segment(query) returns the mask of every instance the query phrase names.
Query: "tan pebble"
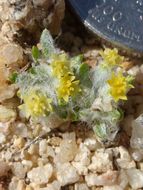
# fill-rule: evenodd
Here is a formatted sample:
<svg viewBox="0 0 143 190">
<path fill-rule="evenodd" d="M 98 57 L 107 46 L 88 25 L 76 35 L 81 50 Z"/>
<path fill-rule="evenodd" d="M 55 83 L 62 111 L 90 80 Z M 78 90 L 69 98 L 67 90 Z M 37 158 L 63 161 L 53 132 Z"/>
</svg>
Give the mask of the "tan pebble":
<svg viewBox="0 0 143 190">
<path fill-rule="evenodd" d="M 35 184 L 37 183 L 32 182 L 31 184 L 30 182 L 30 186 L 34 189 L 31 190 L 40 190 L 40 185 Z"/>
<path fill-rule="evenodd" d="M 75 186 L 69 185 L 68 188 L 68 190 L 75 190 L 74 187 Z"/>
<path fill-rule="evenodd" d="M 29 129 L 28 134 L 29 139 L 30 138 L 34 138 L 34 136 L 32 130 L 30 131 Z"/>
<path fill-rule="evenodd" d="M 28 151 L 31 155 L 35 154 L 36 156 L 39 152 L 39 149 L 37 144 L 33 144 L 29 147 Z"/>
<path fill-rule="evenodd" d="M 40 134 L 42 128 L 41 125 L 36 125 L 34 128 L 33 132 L 33 136 L 36 137 Z"/>
<path fill-rule="evenodd" d="M 132 188 L 128 186 L 128 187 L 125 188 L 125 190 L 132 190 Z"/>
<path fill-rule="evenodd" d="M 31 160 L 31 156 L 29 152 L 27 150 L 23 150 L 21 153 L 21 158 L 27 160 Z"/>
<path fill-rule="evenodd" d="M 49 141 L 50 144 L 54 146 L 59 146 L 62 140 L 60 137 L 52 137 Z"/>
<path fill-rule="evenodd" d="M 82 138 L 78 138 L 76 142 L 78 146 L 79 145 L 82 143 Z"/>
<path fill-rule="evenodd" d="M 33 161 L 33 165 L 35 168 L 38 164 L 38 156 L 36 155 L 32 155 L 31 158 L 32 163 Z"/>
<path fill-rule="evenodd" d="M 139 162 L 138 165 L 139 169 L 143 171 L 143 162 Z"/>
<path fill-rule="evenodd" d="M 27 185 L 25 190 L 33 190 L 33 188 L 31 186 Z"/>
<path fill-rule="evenodd" d="M 41 167 L 48 163 L 49 162 L 48 158 L 38 158 L 38 162 L 37 162 L 39 167 Z"/>
<path fill-rule="evenodd" d="M 15 120 L 16 116 L 16 112 L 12 109 L 10 109 L 4 106 L 0 105 L 0 122 L 6 122 Z"/>
<path fill-rule="evenodd" d="M 24 138 L 20 137 L 14 140 L 14 146 L 20 149 L 24 147 L 25 143 L 25 142 Z"/>
<path fill-rule="evenodd" d="M 10 168 L 6 162 L 2 162 L 1 160 L 0 165 L 0 177 L 7 175 L 7 174 L 10 169 Z"/>
<path fill-rule="evenodd" d="M 33 163 L 33 167 L 37 166 L 38 161 L 37 163 L 38 157 L 38 155 L 32 155 L 30 154 L 26 151 L 25 151 L 21 154 L 23 154 L 22 157 L 22 159 L 28 160 L 32 162 Z"/>
<path fill-rule="evenodd" d="M 134 63 L 131 61 L 126 61 L 121 64 L 124 69 L 127 70 L 133 67 Z"/>
<path fill-rule="evenodd" d="M 16 190 L 25 190 L 25 184 L 23 180 L 20 180 L 18 183 Z"/>
<path fill-rule="evenodd" d="M 17 89 L 16 86 L 16 84 L 7 85 L 9 84 L 5 85 L 5 86 L 0 84 L 0 102 L 2 102 L 11 98 L 14 97 L 15 94 Z M 14 117 L 12 120 L 13 120 L 16 118 Z M 1 73 L 0 71 L 0 75 L 1 77 Z"/>
<path fill-rule="evenodd" d="M 47 154 L 47 143 L 46 139 L 42 139 L 39 143 L 39 155 L 42 156 Z"/>
<path fill-rule="evenodd" d="M 16 134 L 18 136 L 23 137 L 23 138 L 28 136 L 28 131 L 27 127 L 24 123 L 20 122 L 15 123 L 17 122 L 15 122 L 14 127 L 14 134 Z"/>
<path fill-rule="evenodd" d="M 5 64 L 7 64 L 7 65 L 12 71 L 17 69 L 19 68 L 25 64 L 23 57 L 23 49 L 19 46 L 15 44 L 9 44 L 11 43 L 7 44 L 4 46 L 3 47 L 0 51 L 0 53 L 1 57 L 5 60 Z"/>
</svg>

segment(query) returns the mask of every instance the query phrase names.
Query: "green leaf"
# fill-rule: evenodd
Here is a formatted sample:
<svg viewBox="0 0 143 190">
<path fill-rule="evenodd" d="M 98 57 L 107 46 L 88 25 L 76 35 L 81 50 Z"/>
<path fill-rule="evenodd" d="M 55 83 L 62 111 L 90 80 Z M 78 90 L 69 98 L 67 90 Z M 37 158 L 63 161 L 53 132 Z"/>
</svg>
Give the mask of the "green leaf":
<svg viewBox="0 0 143 190">
<path fill-rule="evenodd" d="M 17 72 L 13 72 L 9 78 L 9 80 L 11 83 L 15 83 L 18 76 L 18 73 Z"/>
<path fill-rule="evenodd" d="M 81 65 L 79 69 L 79 78 L 81 83 L 86 86 L 90 88 L 92 85 L 92 83 L 89 77 L 90 67 L 85 63 L 81 64 Z"/>
<path fill-rule="evenodd" d="M 27 71 L 30 73 L 34 75 L 36 74 L 35 68 L 33 67 L 32 67 Z"/>
<path fill-rule="evenodd" d="M 79 116 L 78 112 L 72 112 L 71 117 L 72 122 L 79 121 Z"/>
<path fill-rule="evenodd" d="M 124 111 L 120 108 L 118 108 L 118 112 L 120 113 L 119 120 L 119 121 L 123 120 L 124 116 Z"/>
<path fill-rule="evenodd" d="M 37 47 L 38 46 L 33 46 L 32 49 L 32 55 L 33 59 L 37 62 L 38 59 L 40 55 L 40 53 Z"/>
<path fill-rule="evenodd" d="M 106 127 L 105 123 L 97 123 L 99 124 L 95 124 L 97 125 L 93 127 L 93 129 L 96 135 L 103 140 L 103 138 L 104 140 L 107 134 Z"/>
<path fill-rule="evenodd" d="M 54 42 L 52 37 L 50 33 L 46 28 L 42 33 L 40 40 L 40 43 L 42 47 L 42 51 L 43 55 L 47 58 L 51 56 L 52 54 L 56 53 L 56 50 L 54 46 Z"/>
<path fill-rule="evenodd" d="M 60 105 L 56 106 L 53 105 L 54 110 L 57 115 L 63 119 L 66 119 L 68 115 L 67 109 L 66 105 L 62 105 L 64 106 Z"/>
<path fill-rule="evenodd" d="M 84 64 L 81 64 L 80 69 L 80 74 L 83 76 L 87 75 L 90 69 L 89 65 L 86 64 L 86 63 L 82 63 Z"/>
<path fill-rule="evenodd" d="M 71 65 L 71 66 L 75 71 L 79 71 L 80 65 L 82 64 L 83 60 L 83 55 L 81 55 L 83 54 L 72 57 L 70 61 Z"/>
</svg>

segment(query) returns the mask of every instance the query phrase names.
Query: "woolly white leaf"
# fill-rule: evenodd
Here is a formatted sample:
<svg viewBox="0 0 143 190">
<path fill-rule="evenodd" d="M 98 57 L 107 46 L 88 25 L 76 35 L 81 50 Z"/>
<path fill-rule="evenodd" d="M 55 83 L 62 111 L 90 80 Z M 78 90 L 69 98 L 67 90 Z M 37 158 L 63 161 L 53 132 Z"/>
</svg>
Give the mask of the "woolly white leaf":
<svg viewBox="0 0 143 190">
<path fill-rule="evenodd" d="M 53 39 L 50 33 L 46 28 L 42 33 L 40 41 L 40 43 L 42 46 L 42 51 L 45 57 L 47 58 L 51 56 L 52 54 L 56 53 L 56 49 L 55 48 Z"/>
</svg>

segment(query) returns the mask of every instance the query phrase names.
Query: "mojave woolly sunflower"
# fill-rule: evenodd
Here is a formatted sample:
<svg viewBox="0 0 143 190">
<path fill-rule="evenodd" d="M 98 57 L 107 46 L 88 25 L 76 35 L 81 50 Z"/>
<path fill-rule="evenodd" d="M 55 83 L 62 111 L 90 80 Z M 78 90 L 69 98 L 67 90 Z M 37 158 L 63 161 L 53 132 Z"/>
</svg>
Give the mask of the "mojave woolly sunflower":
<svg viewBox="0 0 143 190">
<path fill-rule="evenodd" d="M 118 52 L 118 50 L 116 48 L 112 49 L 106 48 L 105 50 L 100 52 L 101 55 L 104 60 L 105 63 L 111 66 L 119 65 L 123 62 L 124 58 L 124 57 L 119 55 Z"/>
<path fill-rule="evenodd" d="M 51 104 L 52 100 L 50 99 L 45 95 L 40 92 L 40 91 L 33 90 L 29 92 L 27 96 L 26 94 L 23 98 L 24 104 L 23 103 L 20 107 L 20 109 L 25 113 L 26 117 L 32 116 L 33 117 L 41 117 L 45 116 L 50 112 L 52 111 L 52 107 Z"/>
<path fill-rule="evenodd" d="M 58 88 L 57 89 L 57 93 L 58 99 L 62 99 L 66 101 L 64 102 L 68 102 L 69 98 L 70 97 L 75 96 L 79 91 L 80 93 L 79 80 L 75 80 L 75 76 L 70 73 L 68 73 L 66 74 L 60 79 Z"/>
<path fill-rule="evenodd" d="M 123 76 L 122 72 L 117 73 L 119 74 L 113 73 L 112 74 L 112 75 L 110 79 L 109 78 L 108 83 L 110 87 L 110 94 L 116 102 L 120 100 L 127 100 L 127 96 L 126 95 L 129 89 L 129 88 L 133 88 L 133 87 L 129 82 L 128 77 Z"/>
<path fill-rule="evenodd" d="M 64 52 L 63 54 L 55 55 L 53 55 L 51 64 L 53 75 L 58 78 L 59 78 L 66 74 L 69 70 L 70 72 L 70 64 L 68 58 L 68 57 Z"/>
</svg>

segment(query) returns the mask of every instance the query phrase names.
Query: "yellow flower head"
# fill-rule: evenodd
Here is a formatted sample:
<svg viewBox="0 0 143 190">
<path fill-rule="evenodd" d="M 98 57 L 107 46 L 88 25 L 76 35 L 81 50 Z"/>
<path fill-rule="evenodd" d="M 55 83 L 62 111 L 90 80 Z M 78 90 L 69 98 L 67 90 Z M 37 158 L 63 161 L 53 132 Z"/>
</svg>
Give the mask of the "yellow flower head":
<svg viewBox="0 0 143 190">
<path fill-rule="evenodd" d="M 59 99 L 64 99 L 66 103 L 67 102 L 68 102 L 70 95 L 71 97 L 76 95 L 79 91 L 80 92 L 79 84 L 79 80 L 75 80 L 75 76 L 70 74 L 71 73 L 68 73 L 65 75 L 60 79 L 59 86 L 57 89 L 57 94 Z"/>
<path fill-rule="evenodd" d="M 111 66 L 119 65 L 123 62 L 124 58 L 124 57 L 119 55 L 118 52 L 118 50 L 116 48 L 112 49 L 106 48 L 108 49 L 104 49 L 106 50 L 100 52 L 100 53 L 106 64 L 110 65 Z"/>
<path fill-rule="evenodd" d="M 25 114 L 28 118 L 29 116 L 36 117 L 45 116 L 50 112 L 52 111 L 51 101 L 52 103 L 51 99 L 47 98 L 47 96 L 46 96 L 40 92 L 34 90 L 29 93 L 29 94 L 24 97 L 23 96 L 24 104 L 20 106 L 20 109 L 24 111 Z"/>
<path fill-rule="evenodd" d="M 70 66 L 68 59 L 68 56 L 65 54 L 59 54 L 61 55 L 57 55 L 53 56 L 53 59 L 51 64 L 52 68 L 53 74 L 55 77 L 59 78 L 61 77 L 71 69 L 69 68 Z"/>
<path fill-rule="evenodd" d="M 126 95 L 128 90 L 133 87 L 130 83 L 129 85 L 128 78 L 129 77 L 124 77 L 122 73 L 120 71 L 117 75 L 114 73 L 113 73 L 111 78 L 108 81 L 108 83 L 110 87 L 110 93 L 112 97 L 113 97 L 116 102 L 120 100 L 120 99 L 123 100 L 127 100 L 127 96 Z"/>
</svg>

